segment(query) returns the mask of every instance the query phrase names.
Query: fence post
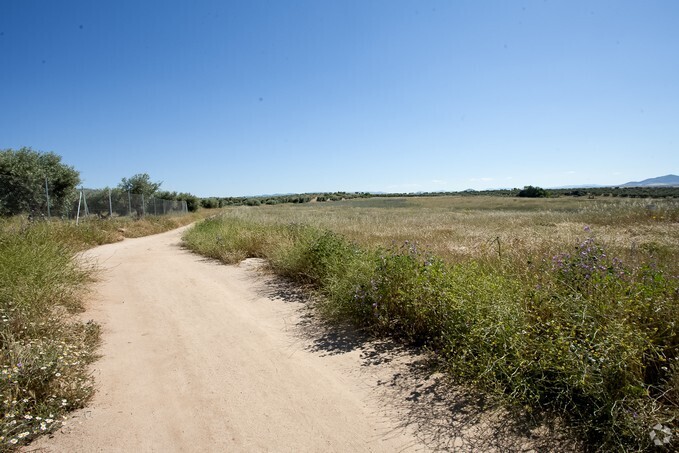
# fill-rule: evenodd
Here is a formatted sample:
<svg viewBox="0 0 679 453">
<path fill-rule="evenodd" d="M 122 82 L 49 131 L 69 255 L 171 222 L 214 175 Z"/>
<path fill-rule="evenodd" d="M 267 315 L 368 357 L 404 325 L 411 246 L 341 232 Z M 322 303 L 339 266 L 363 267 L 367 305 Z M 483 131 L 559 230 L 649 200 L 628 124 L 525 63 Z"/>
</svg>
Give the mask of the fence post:
<svg viewBox="0 0 679 453">
<path fill-rule="evenodd" d="M 79 218 L 80 210 L 82 199 L 83 193 L 81 189 L 79 196 L 79 201 L 77 210 L 76 225 L 77 226 L 79 222 Z"/>
<path fill-rule="evenodd" d="M 154 197 L 153 197 L 154 213 L 154 215 L 157 215 L 156 198 Z"/>
<path fill-rule="evenodd" d="M 141 195 L 142 197 L 142 216 L 145 216 L 146 212 L 145 211 L 145 200 L 143 192 Z"/>
<path fill-rule="evenodd" d="M 112 218 L 113 214 L 112 209 L 112 203 L 111 190 L 109 187 L 108 191 L 109 205 L 109 214 L 110 214 L 109 218 Z"/>
<path fill-rule="evenodd" d="M 89 211 L 87 203 L 86 194 L 83 187 L 81 187 L 81 189 L 83 196 L 84 207 L 85 217 L 88 217 L 89 215 Z"/>
<path fill-rule="evenodd" d="M 48 219 L 51 218 L 50 208 L 50 204 L 48 186 L 48 180 L 46 175 L 45 178 L 45 187 L 47 206 L 47 213 Z"/>
<path fill-rule="evenodd" d="M 131 197 L 129 189 L 128 192 L 128 216 L 131 216 Z"/>
</svg>

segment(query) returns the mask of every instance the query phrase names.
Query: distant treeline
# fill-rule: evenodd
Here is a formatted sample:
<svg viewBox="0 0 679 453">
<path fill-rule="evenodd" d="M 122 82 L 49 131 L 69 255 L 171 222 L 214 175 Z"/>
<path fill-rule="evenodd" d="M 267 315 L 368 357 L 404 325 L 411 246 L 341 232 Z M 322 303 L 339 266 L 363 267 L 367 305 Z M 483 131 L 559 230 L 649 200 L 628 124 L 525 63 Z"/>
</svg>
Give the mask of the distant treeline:
<svg viewBox="0 0 679 453">
<path fill-rule="evenodd" d="M 470 190 L 455 192 L 386 193 L 348 192 L 294 194 L 246 197 L 217 197 L 201 198 L 200 205 L 205 208 L 217 208 L 229 206 L 249 206 L 272 205 L 287 203 L 299 204 L 312 202 L 334 202 L 358 198 L 388 197 L 453 196 L 491 196 L 516 197 L 526 190 L 515 188 L 513 189 L 491 190 L 478 191 Z M 546 190 L 538 188 L 540 196 L 555 197 L 569 196 L 574 197 L 617 197 L 640 198 L 679 198 L 679 187 L 600 187 L 598 188 L 563 189 L 552 189 Z"/>
<path fill-rule="evenodd" d="M 601 187 L 599 188 L 575 189 L 563 189 L 551 191 L 556 194 L 570 196 L 584 196 L 588 195 L 599 196 L 625 197 L 636 198 L 679 198 L 679 187 Z"/>
<path fill-rule="evenodd" d="M 204 198 L 200 201 L 203 208 L 214 208 L 230 206 L 249 206 L 272 205 L 286 203 L 290 203 L 301 204 L 299 203 L 338 201 L 357 198 L 369 198 L 376 195 L 364 192 L 336 192 L 332 193 L 308 194 L 292 194 L 249 197 L 230 197 L 218 198 L 216 197 Z"/>
<path fill-rule="evenodd" d="M 611 187 L 555 189 L 543 189 L 536 187 L 529 186 L 523 189 L 514 188 L 510 189 L 486 190 L 480 191 L 472 190 L 468 190 L 457 192 L 431 192 L 411 194 L 378 194 L 370 196 L 386 196 L 390 197 L 397 196 L 401 197 L 424 196 L 502 196 L 506 197 L 529 196 L 519 194 L 525 193 L 527 188 L 537 189 L 535 192 L 539 194 L 545 194 L 538 196 L 557 197 L 567 196 L 578 197 L 618 197 L 641 198 L 679 198 L 679 187 Z"/>
</svg>

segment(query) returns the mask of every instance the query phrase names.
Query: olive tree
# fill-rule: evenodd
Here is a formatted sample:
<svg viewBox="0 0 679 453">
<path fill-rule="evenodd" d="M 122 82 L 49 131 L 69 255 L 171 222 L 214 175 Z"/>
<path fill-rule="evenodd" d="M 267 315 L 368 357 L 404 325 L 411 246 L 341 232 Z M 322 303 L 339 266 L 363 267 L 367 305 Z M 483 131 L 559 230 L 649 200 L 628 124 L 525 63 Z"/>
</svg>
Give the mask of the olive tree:
<svg viewBox="0 0 679 453">
<path fill-rule="evenodd" d="M 128 178 L 123 178 L 118 186 L 122 191 L 142 195 L 149 197 L 155 194 L 160 188 L 163 182 L 155 182 L 151 181 L 150 176 L 146 173 L 140 173 Z"/>
<path fill-rule="evenodd" d="M 17 150 L 11 149 L 0 150 L 0 215 L 7 216 L 23 213 L 46 213 L 48 209 L 46 187 L 49 194 L 49 207 L 52 213 L 59 215 L 65 213 L 76 198 L 76 187 L 80 182 L 80 174 L 72 167 L 61 163 L 61 156 L 51 152 L 39 152 L 25 146 Z"/>
</svg>

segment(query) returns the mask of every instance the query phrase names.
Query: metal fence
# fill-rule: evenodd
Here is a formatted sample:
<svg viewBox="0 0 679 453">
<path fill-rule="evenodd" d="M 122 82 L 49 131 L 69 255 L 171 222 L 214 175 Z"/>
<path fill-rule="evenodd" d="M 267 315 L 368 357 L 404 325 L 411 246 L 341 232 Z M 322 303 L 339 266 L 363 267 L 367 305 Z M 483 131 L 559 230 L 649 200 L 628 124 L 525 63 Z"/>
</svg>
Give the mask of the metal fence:
<svg viewBox="0 0 679 453">
<path fill-rule="evenodd" d="M 71 210 L 69 217 L 78 219 L 94 216 L 101 218 L 120 216 L 127 216 L 142 217 L 148 215 L 184 214 L 188 212 L 187 202 L 183 200 L 167 200 L 141 194 L 134 194 L 117 189 L 80 189 L 78 199 Z"/>
<path fill-rule="evenodd" d="M 55 189 L 47 178 L 41 179 L 26 180 L 10 175 L 0 175 L 0 215 L 11 215 L 15 213 L 23 213 L 34 219 L 45 218 L 57 218 L 75 220 L 87 218 L 131 217 L 142 217 L 148 215 L 157 215 L 184 214 L 188 212 L 187 202 L 183 200 L 168 200 L 146 195 L 132 193 L 118 189 L 69 189 L 60 191 L 61 196 L 54 196 Z"/>
</svg>

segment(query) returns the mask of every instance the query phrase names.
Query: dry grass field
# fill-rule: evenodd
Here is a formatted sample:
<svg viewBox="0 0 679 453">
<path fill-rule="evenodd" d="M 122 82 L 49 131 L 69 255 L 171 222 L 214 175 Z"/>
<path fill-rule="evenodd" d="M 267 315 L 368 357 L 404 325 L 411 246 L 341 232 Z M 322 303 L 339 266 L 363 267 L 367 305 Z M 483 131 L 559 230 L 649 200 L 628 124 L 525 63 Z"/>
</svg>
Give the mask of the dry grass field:
<svg viewBox="0 0 679 453">
<path fill-rule="evenodd" d="M 289 204 L 269 206 L 226 208 L 227 216 L 268 224 L 285 224 L 296 223 L 331 230 L 361 245 L 371 247 L 390 247 L 414 240 L 422 248 L 450 262 L 460 262 L 470 259 L 496 260 L 500 254 L 507 259 L 520 259 L 553 255 L 571 250 L 573 246 L 592 235 L 612 252 L 622 257 L 634 260 L 655 257 L 671 267 L 678 265 L 673 258 L 679 256 L 679 199 L 658 200 L 617 198 L 600 198 L 594 199 L 566 197 L 550 199 L 538 199 L 472 196 L 453 196 L 447 197 L 377 198 L 297 205 Z"/>
</svg>

